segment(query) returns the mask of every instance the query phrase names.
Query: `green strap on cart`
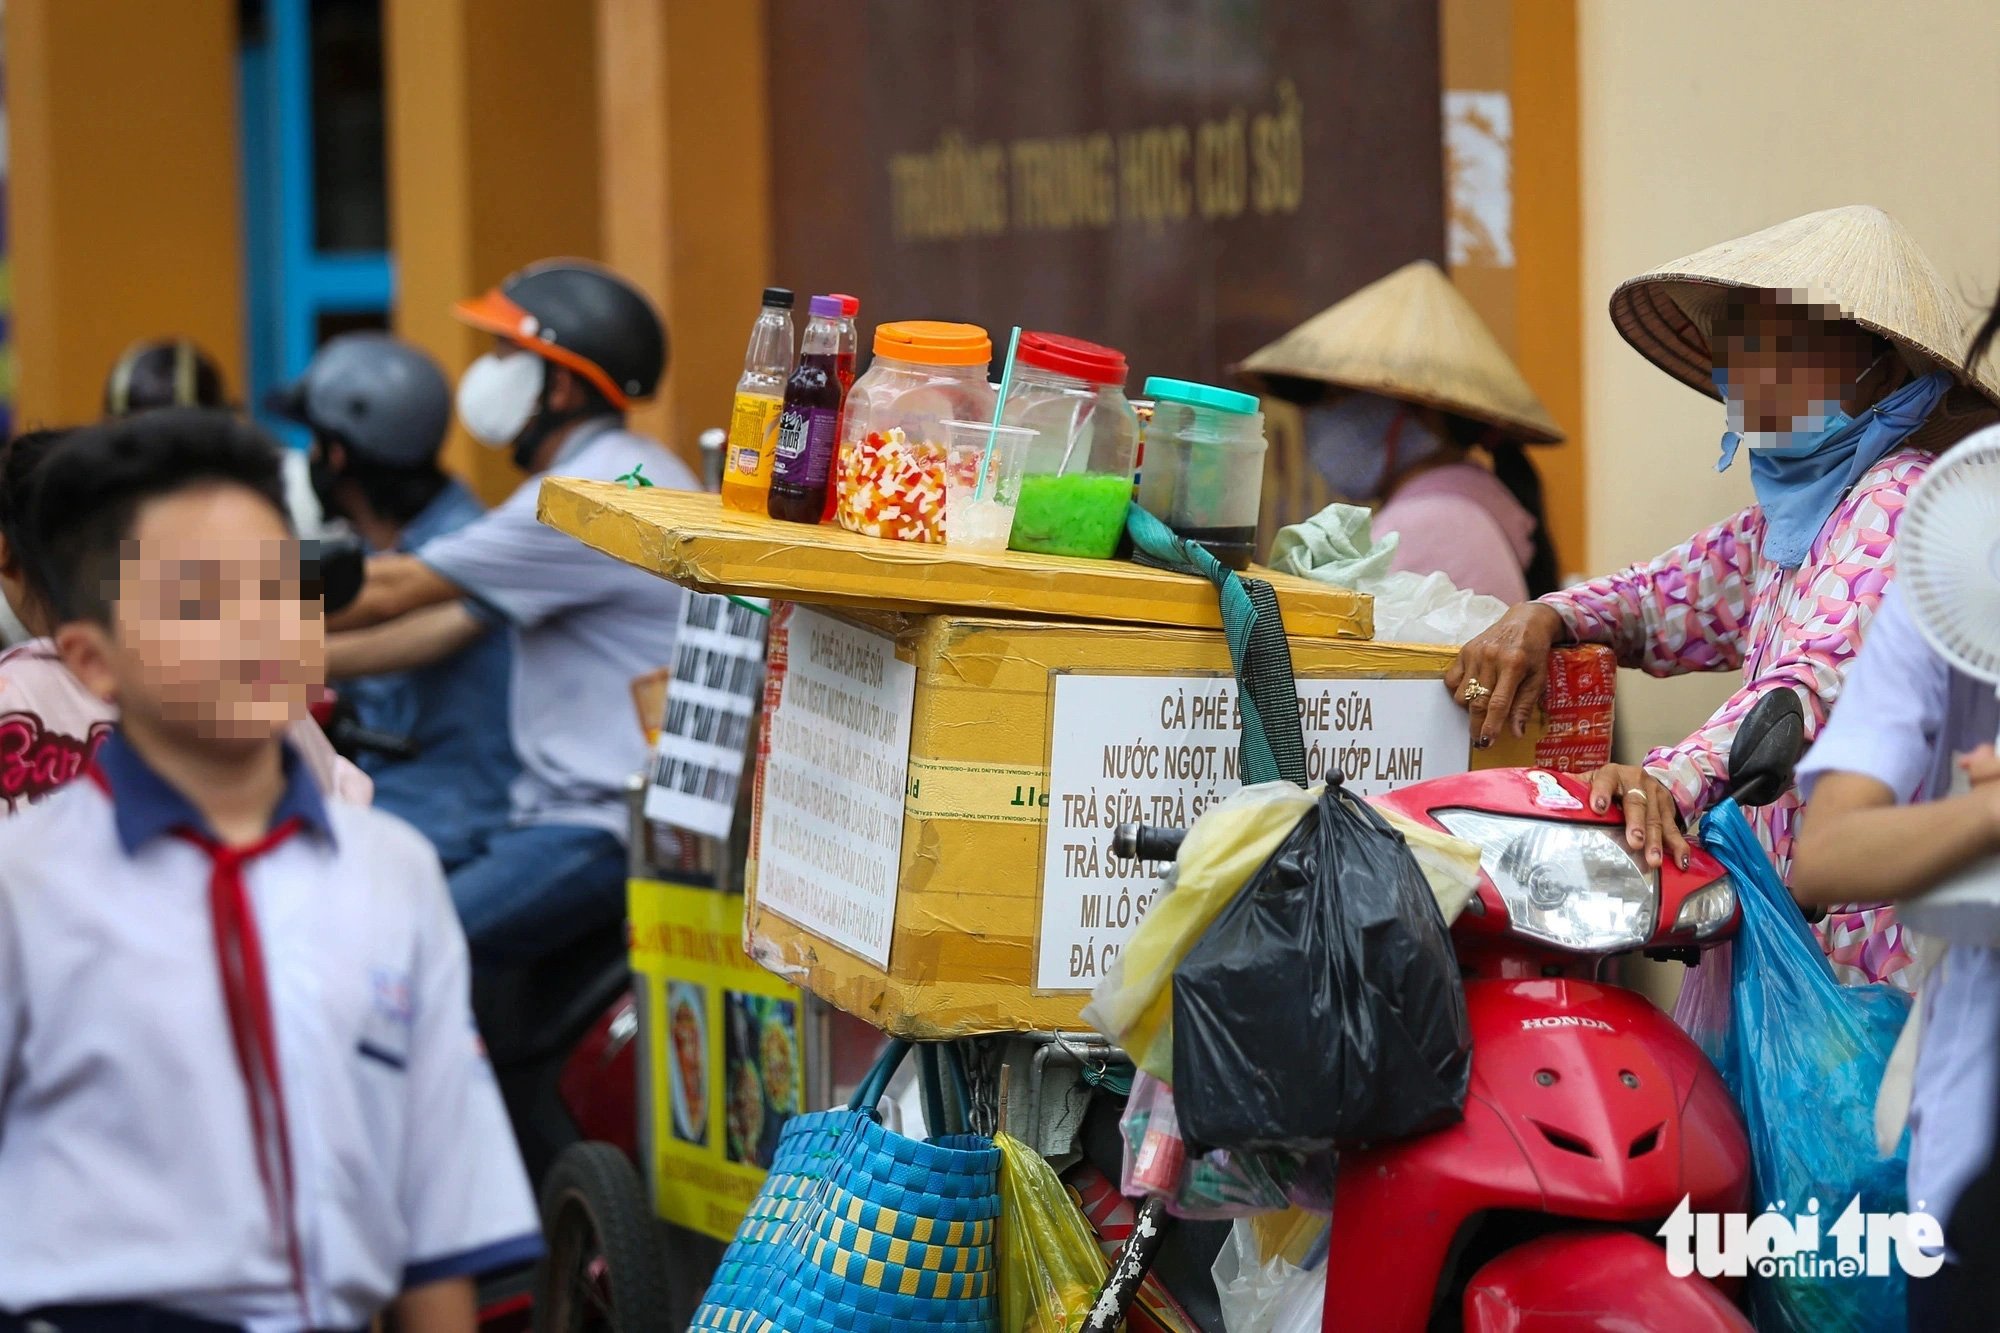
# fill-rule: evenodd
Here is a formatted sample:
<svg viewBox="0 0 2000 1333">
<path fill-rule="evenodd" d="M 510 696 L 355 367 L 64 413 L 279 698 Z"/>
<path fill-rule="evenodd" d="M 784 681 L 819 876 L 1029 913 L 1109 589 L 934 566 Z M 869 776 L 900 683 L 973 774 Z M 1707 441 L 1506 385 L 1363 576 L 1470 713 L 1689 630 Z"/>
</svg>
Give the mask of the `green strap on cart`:
<svg viewBox="0 0 2000 1333">
<path fill-rule="evenodd" d="M 1239 576 L 1198 543 L 1182 537 L 1135 503 L 1128 510 L 1126 526 L 1140 564 L 1206 577 L 1217 588 L 1225 634 L 1240 690 L 1243 725 L 1240 755 L 1241 780 L 1245 786 L 1281 779 L 1307 786 L 1303 740 L 1292 661 L 1275 593 L 1267 581 Z"/>
</svg>

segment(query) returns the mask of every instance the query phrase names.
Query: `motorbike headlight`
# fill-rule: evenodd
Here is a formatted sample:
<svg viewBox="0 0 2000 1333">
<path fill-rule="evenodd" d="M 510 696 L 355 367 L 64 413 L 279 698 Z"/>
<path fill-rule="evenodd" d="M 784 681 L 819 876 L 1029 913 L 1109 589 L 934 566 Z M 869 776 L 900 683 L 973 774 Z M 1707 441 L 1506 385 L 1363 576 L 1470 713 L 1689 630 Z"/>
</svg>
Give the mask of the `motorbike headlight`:
<svg viewBox="0 0 2000 1333">
<path fill-rule="evenodd" d="M 1673 927 L 1675 933 L 1692 931 L 1696 938 L 1707 938 L 1725 925 L 1735 913 L 1737 900 L 1731 879 L 1724 877 L 1702 888 L 1684 900 Z"/>
<path fill-rule="evenodd" d="M 1623 827 L 1554 822 L 1467 810 L 1435 811 L 1435 817 L 1451 834 L 1479 846 L 1483 869 L 1499 890 L 1515 931 L 1576 952 L 1611 952 L 1640 945 L 1651 937 L 1657 913 L 1657 877 L 1647 872 L 1618 837 Z"/>
</svg>

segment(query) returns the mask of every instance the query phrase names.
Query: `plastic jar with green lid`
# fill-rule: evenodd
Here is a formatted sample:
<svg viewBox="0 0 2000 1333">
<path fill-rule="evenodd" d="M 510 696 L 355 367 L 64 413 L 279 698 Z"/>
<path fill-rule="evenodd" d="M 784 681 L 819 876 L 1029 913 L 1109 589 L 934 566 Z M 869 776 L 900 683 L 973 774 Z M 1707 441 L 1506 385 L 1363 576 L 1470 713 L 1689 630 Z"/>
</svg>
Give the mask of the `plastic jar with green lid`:
<svg viewBox="0 0 2000 1333">
<path fill-rule="evenodd" d="M 1002 413 L 1003 424 L 1033 429 L 1010 544 L 1012 550 L 1103 559 L 1116 553 L 1132 495 L 1139 422 L 1123 391 L 1128 369 L 1122 352 L 1055 333 L 1023 332 Z"/>
<path fill-rule="evenodd" d="M 1241 570 L 1252 561 L 1258 524 L 1267 444 L 1257 397 L 1219 387 L 1152 376 L 1143 391 L 1155 403 L 1146 434 L 1146 458 L 1136 502 L 1182 536 L 1198 542 L 1229 568 Z"/>
</svg>

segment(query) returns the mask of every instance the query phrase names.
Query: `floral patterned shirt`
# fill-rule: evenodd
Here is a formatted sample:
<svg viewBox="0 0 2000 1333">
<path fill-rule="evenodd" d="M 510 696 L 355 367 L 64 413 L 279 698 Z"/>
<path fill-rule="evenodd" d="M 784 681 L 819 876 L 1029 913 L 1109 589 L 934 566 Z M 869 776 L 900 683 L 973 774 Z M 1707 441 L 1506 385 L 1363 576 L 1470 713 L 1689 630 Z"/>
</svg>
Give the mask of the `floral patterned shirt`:
<svg viewBox="0 0 2000 1333">
<path fill-rule="evenodd" d="M 1768 689 L 1793 687 L 1803 700 L 1808 744 L 1824 724 L 1893 572 L 1892 543 L 1908 492 L 1931 466 L 1934 454 L 1906 448 L 1884 456 L 1841 501 L 1799 567 L 1787 571 L 1761 554 L 1765 522 L 1755 504 L 1653 560 L 1543 598 L 1578 640 L 1609 645 L 1621 664 L 1658 676 L 1741 669 L 1745 685 L 1687 740 L 1649 753 L 1644 764 L 1673 792 L 1684 816 L 1691 817 L 1720 798 L 1726 785 L 1728 749 L 1743 716 Z M 1848 983 L 1896 980 L 1911 960 L 1890 907 L 1834 909 L 1816 929 L 1838 976 Z M 1780 871 L 1788 879 L 1799 800 L 1789 791 L 1778 803 L 1746 813 Z"/>
</svg>

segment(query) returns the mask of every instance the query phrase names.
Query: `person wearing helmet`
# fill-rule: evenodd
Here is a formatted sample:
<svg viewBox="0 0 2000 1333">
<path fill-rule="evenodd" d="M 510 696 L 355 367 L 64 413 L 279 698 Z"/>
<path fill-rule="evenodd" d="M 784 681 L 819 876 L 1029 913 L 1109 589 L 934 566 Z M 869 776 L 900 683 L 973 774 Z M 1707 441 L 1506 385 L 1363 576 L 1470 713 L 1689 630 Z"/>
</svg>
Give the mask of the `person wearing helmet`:
<svg viewBox="0 0 2000 1333">
<path fill-rule="evenodd" d="M 425 622 L 438 605 L 475 597 L 507 618 L 514 642 L 510 733 L 523 770 L 514 785 L 510 826 L 490 838 L 482 854 L 452 871 L 451 889 L 477 961 L 487 965 L 529 963 L 619 919 L 623 911 L 627 828 L 624 781 L 648 763 L 644 736 L 629 720 L 629 682 L 672 662 L 680 593 L 671 583 L 590 549 L 536 520 L 540 481 L 549 475 L 610 482 L 639 475 L 655 486 L 697 490 L 693 473 L 663 445 L 625 429 L 625 408 L 654 394 L 666 366 L 667 332 L 649 301 L 623 278 L 593 263 L 555 259 L 527 267 L 484 295 L 456 306 L 458 318 L 495 336 L 494 349 L 473 362 L 460 379 L 456 404 L 462 423 L 481 444 L 507 449 L 530 476 L 506 501 L 485 516 L 412 552 L 374 555 L 356 601 L 330 621 L 329 667 L 340 674 L 364 648 L 380 664 L 408 667 L 436 659 L 435 626 Z"/>
<path fill-rule="evenodd" d="M 136 411 L 169 406 L 227 407 L 224 379 L 215 361 L 187 338 L 142 340 L 125 349 L 107 377 L 104 393 L 105 416 L 121 417 Z"/>
<path fill-rule="evenodd" d="M 412 551 L 481 517 L 485 510 L 466 487 L 440 470 L 437 459 L 450 421 L 451 393 L 443 374 L 425 352 L 388 334 L 363 332 L 340 335 L 322 346 L 297 381 L 272 393 L 267 408 L 312 430 L 310 473 L 313 490 L 325 515 L 346 519 L 373 552 Z M 375 803 L 407 820 L 431 841 L 447 869 L 472 859 L 509 818 L 509 785 L 520 769 L 508 735 L 507 704 L 511 650 L 500 616 L 473 600 L 440 603 L 423 613 L 442 657 L 414 669 L 356 676 L 341 682 L 363 727 L 407 739 L 417 752 L 408 759 L 368 753 L 359 761 L 375 782 Z M 349 655 L 348 671 L 366 671 L 366 653 Z"/>
</svg>

